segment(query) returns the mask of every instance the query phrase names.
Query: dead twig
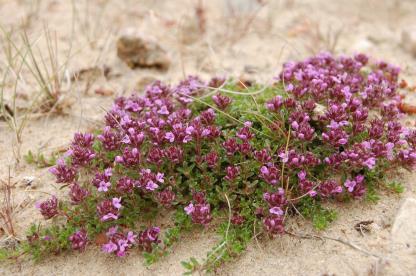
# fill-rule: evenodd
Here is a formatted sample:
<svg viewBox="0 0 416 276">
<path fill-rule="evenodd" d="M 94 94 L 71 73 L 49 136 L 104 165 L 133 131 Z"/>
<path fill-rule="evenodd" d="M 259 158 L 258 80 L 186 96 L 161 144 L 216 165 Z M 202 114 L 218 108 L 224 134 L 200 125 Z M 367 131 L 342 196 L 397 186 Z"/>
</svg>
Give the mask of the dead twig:
<svg viewBox="0 0 416 276">
<path fill-rule="evenodd" d="M 364 249 L 353 243 L 343 239 L 320 235 L 296 233 L 288 231 L 284 232 L 289 235 L 297 238 L 306 239 L 332 240 L 345 245 L 366 255 L 374 257 L 381 259 L 386 259 L 386 257 L 377 254 Z"/>
<path fill-rule="evenodd" d="M 0 210 L 0 218 L 2 221 L 4 226 L 4 230 L 6 231 L 9 236 L 14 237 L 16 236 L 13 221 L 14 206 L 12 198 L 12 191 L 11 191 L 13 186 L 11 182 L 11 179 L 10 168 L 9 166 L 8 180 L 6 181 L 1 180 L 1 185 L 0 189 L 3 194 L 3 199 L 1 203 Z"/>
</svg>

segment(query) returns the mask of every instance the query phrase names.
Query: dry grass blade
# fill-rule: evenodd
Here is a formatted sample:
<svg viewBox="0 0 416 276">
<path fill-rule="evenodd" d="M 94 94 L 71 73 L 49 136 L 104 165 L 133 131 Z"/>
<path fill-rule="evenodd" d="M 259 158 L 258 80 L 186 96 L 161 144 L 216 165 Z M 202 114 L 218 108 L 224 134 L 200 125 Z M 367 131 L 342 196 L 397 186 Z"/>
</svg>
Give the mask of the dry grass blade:
<svg viewBox="0 0 416 276">
<path fill-rule="evenodd" d="M 3 195 L 3 196 L 0 208 L 0 218 L 4 229 L 9 236 L 15 237 L 16 235 L 14 227 L 13 217 L 14 211 L 14 205 L 12 199 L 12 188 L 10 172 L 10 167 L 9 170 L 8 181 L 1 180 L 1 183 L 0 190 Z"/>
</svg>

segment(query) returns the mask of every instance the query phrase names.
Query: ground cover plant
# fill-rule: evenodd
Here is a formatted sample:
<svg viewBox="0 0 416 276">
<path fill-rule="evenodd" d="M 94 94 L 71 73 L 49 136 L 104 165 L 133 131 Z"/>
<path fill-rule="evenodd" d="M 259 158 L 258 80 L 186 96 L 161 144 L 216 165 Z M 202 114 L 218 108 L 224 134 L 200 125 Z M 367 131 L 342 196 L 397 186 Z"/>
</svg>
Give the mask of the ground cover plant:
<svg viewBox="0 0 416 276">
<path fill-rule="evenodd" d="M 213 78 L 208 83 L 192 75 L 173 87 L 157 82 L 147 87 L 144 93 L 116 99 L 112 108 L 106 115 L 103 128 L 93 133 L 76 133 L 67 153 L 50 170 L 62 188 L 68 190 L 68 198 L 59 199 L 54 196 L 36 205 L 46 220 L 52 221 L 47 226 L 33 225 L 26 240 L 15 252 L 4 254 L 11 256 L 29 253 L 36 259 L 68 249 L 84 251 L 88 245 L 99 244 L 103 252 L 123 257 L 133 250 L 143 250 L 146 263 L 150 265 L 169 252 L 184 232 L 207 228 L 217 229 L 221 239 L 202 262 L 193 258 L 182 263 L 189 272 L 214 270 L 218 265 L 239 255 L 251 240 L 260 236 L 276 238 L 287 233 L 284 223 L 299 214 L 311 220 L 316 229 L 322 229 L 337 216 L 335 211 L 324 208 L 322 204 L 327 201 L 344 202 L 351 200 L 377 200 L 377 190 L 384 187 L 399 191 L 402 187 L 396 182 L 388 182 L 387 177 L 401 168 L 412 170 L 416 165 L 416 130 L 403 127 L 400 122 L 399 68 L 383 62 L 372 62 L 364 55 L 334 57 L 329 54 L 321 54 L 299 62 L 287 62 L 271 86 L 247 85 L 240 81 Z M 160 226 L 161 216 L 171 218 L 164 230 Z"/>
</svg>

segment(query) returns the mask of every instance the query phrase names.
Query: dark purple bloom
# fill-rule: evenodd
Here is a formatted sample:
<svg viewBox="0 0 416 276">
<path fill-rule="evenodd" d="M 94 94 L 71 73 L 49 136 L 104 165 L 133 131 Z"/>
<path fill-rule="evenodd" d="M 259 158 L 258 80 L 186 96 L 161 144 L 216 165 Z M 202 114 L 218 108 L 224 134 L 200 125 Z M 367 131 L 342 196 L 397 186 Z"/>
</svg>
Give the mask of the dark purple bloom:
<svg viewBox="0 0 416 276">
<path fill-rule="evenodd" d="M 121 192 L 122 193 L 128 193 L 132 192 L 135 186 L 135 180 L 131 179 L 130 177 L 124 176 L 125 177 L 121 177 L 117 182 L 117 186 L 116 187 L 117 191 Z"/>
<path fill-rule="evenodd" d="M 60 158 L 57 162 L 57 165 L 49 169 L 49 173 L 50 172 L 55 175 L 57 180 L 55 181 L 58 183 L 71 183 L 75 178 L 77 172 L 75 168 L 74 167 L 70 167 L 66 165 L 64 160 Z"/>
<path fill-rule="evenodd" d="M 78 184 L 77 183 L 73 183 L 70 187 L 69 196 L 71 200 L 72 204 L 78 204 L 84 201 L 85 198 L 90 195 L 90 192 L 87 190 L 83 188 Z"/>
<path fill-rule="evenodd" d="M 108 126 L 106 126 L 101 134 L 97 136 L 97 139 L 101 141 L 104 148 L 105 149 L 108 151 L 113 151 L 118 149 L 120 145 L 120 139 L 121 141 L 119 134 L 116 132 L 111 131 L 111 128 Z"/>
<path fill-rule="evenodd" d="M 198 93 L 204 85 L 200 79 L 198 77 L 194 76 L 188 76 L 188 78 L 180 82 L 179 85 L 174 88 L 174 94 L 179 102 L 184 105 L 186 105 L 192 102 L 193 101 L 191 97 L 199 96 L 198 95 Z"/>
<path fill-rule="evenodd" d="M 232 182 L 233 181 L 239 176 L 241 170 L 239 166 L 228 166 L 226 169 L 226 177 L 225 175 L 224 179 Z"/>
<path fill-rule="evenodd" d="M 122 199 L 118 198 L 115 198 L 111 199 L 107 199 L 97 204 L 97 212 L 99 216 L 101 221 L 116 220 L 118 219 L 119 213 L 119 209 L 122 207 L 120 203 Z"/>
<path fill-rule="evenodd" d="M 210 152 L 204 158 L 208 165 L 208 167 L 212 168 L 216 168 L 218 164 L 219 158 L 218 154 L 215 152 Z"/>
<path fill-rule="evenodd" d="M 71 246 L 73 250 L 75 250 L 84 251 L 87 245 L 88 241 L 87 232 L 85 229 L 82 229 L 77 231 L 69 237 L 69 241 L 71 242 Z"/>
<path fill-rule="evenodd" d="M 255 159 L 261 163 L 265 164 L 271 160 L 271 158 L 267 149 L 263 148 L 265 149 L 263 149 L 259 151 L 254 151 L 254 155 Z"/>
<path fill-rule="evenodd" d="M 366 190 L 364 184 L 364 176 L 362 175 L 357 175 L 354 179 L 350 180 L 351 179 L 347 179 L 344 184 L 344 185 L 354 198 L 358 198 L 363 196 Z"/>
<path fill-rule="evenodd" d="M 251 140 L 254 136 L 250 131 L 252 124 L 251 122 L 245 122 L 243 127 L 240 129 L 238 131 L 236 135 L 237 135 L 237 137 L 244 141 L 246 141 Z"/>
<path fill-rule="evenodd" d="M 277 96 L 271 99 L 272 100 L 267 101 L 266 106 L 268 109 L 269 110 L 275 112 L 279 112 L 281 107 L 283 104 L 283 100 L 282 96 Z"/>
<path fill-rule="evenodd" d="M 51 198 L 47 200 L 42 202 L 38 202 L 36 205 L 36 208 L 38 208 L 45 219 L 49 219 L 57 215 L 58 213 L 58 199 L 54 196 L 51 197 Z"/>
<path fill-rule="evenodd" d="M 140 163 L 141 158 L 140 157 L 140 151 L 136 148 L 132 148 L 126 147 L 123 152 L 123 155 L 121 156 L 116 156 L 115 161 L 118 163 L 122 164 L 127 167 L 131 167 L 136 165 Z"/>
<path fill-rule="evenodd" d="M 284 227 L 283 220 L 283 216 L 274 214 L 270 214 L 270 215 L 266 217 L 263 221 L 264 226 L 267 232 L 273 235 L 278 234 L 283 234 L 285 230 Z"/>
<path fill-rule="evenodd" d="M 107 253 L 115 253 L 118 257 L 122 257 L 126 256 L 128 249 L 132 247 L 136 242 L 137 235 L 136 235 L 131 231 L 126 232 L 128 233 L 122 233 L 119 231 L 117 226 L 116 226 L 109 228 L 109 229 L 106 234 L 107 238 L 108 238 L 108 242 L 102 246 L 102 250 Z"/>
<path fill-rule="evenodd" d="M 185 212 L 189 215 L 194 223 L 199 224 L 206 225 L 212 220 L 210 204 L 206 202 L 205 195 L 201 192 L 197 193 L 194 193 L 193 197 L 193 201 L 189 205 L 184 208 Z"/>
<path fill-rule="evenodd" d="M 382 137 L 384 133 L 384 128 L 385 124 L 382 120 L 376 119 L 370 122 L 369 132 L 370 138 L 374 139 L 378 139 Z"/>
<path fill-rule="evenodd" d="M 161 242 L 158 238 L 158 236 L 160 232 L 160 228 L 158 227 L 151 227 L 139 233 L 138 237 L 137 238 L 138 247 L 147 252 L 151 252 L 154 244 L 155 245 L 156 245 Z"/>
<path fill-rule="evenodd" d="M 272 185 L 276 185 L 279 181 L 280 177 L 280 170 L 272 164 L 268 164 L 266 165 L 265 165 L 260 168 L 260 172 L 259 177 L 263 179 L 266 182 Z"/>
<path fill-rule="evenodd" d="M 140 172 L 140 178 L 138 182 L 138 186 L 146 191 L 153 191 L 159 188 L 159 184 L 164 183 L 164 174 L 159 172 L 160 173 L 155 174 L 149 169 L 142 169 Z"/>
<path fill-rule="evenodd" d="M 323 133 L 322 134 L 323 141 L 324 141 L 330 144 L 335 147 L 339 147 L 347 144 L 348 142 L 349 137 L 347 133 L 345 131 L 338 128 L 335 128 Z"/>
<path fill-rule="evenodd" d="M 402 164 L 407 167 L 412 168 L 416 168 L 416 151 L 415 149 L 411 150 L 407 150 L 407 149 L 405 150 L 401 150 L 398 154 L 398 158 L 401 163 Z"/>
<path fill-rule="evenodd" d="M 297 174 L 299 180 L 299 184 L 300 190 L 304 193 L 310 194 L 309 195 L 309 196 L 313 197 L 318 193 L 313 189 L 315 189 L 317 185 L 313 182 L 307 179 L 306 177 L 307 175 L 305 171 L 303 170 Z"/>
<path fill-rule="evenodd" d="M 309 123 L 305 122 L 300 124 L 300 126 L 297 122 L 293 122 L 292 125 L 293 132 L 292 133 L 293 136 L 301 140 L 307 141 L 311 141 L 313 138 L 315 132 L 314 128 L 311 127 Z"/>
<path fill-rule="evenodd" d="M 326 180 L 318 186 L 318 191 L 320 195 L 324 197 L 328 197 L 341 193 L 342 191 L 343 190 L 341 185 L 339 185 L 339 183 L 334 180 Z"/>
<path fill-rule="evenodd" d="M 73 143 L 72 141 L 72 146 L 78 146 L 82 148 L 91 148 L 93 144 L 94 140 L 94 135 L 93 135 L 89 133 L 81 134 L 83 133 L 75 133 Z"/>
<path fill-rule="evenodd" d="M 95 153 L 91 148 L 87 148 L 77 145 L 73 145 L 67 153 L 71 158 L 71 164 L 75 166 L 85 166 L 89 164 L 91 160 L 95 158 Z"/>
<path fill-rule="evenodd" d="M 182 163 L 183 159 L 183 149 L 179 147 L 175 146 L 171 146 L 164 151 L 165 157 L 170 161 L 176 164 L 178 164 Z"/>
<path fill-rule="evenodd" d="M 202 123 L 206 125 L 210 125 L 214 123 L 216 115 L 215 116 L 215 111 L 212 109 L 210 108 L 202 112 L 201 113 L 199 117 Z"/>
<path fill-rule="evenodd" d="M 233 155 L 237 152 L 239 147 L 237 141 L 233 138 L 227 140 L 222 144 L 226 151 L 228 156 L 229 155 L 231 156 Z"/>
<path fill-rule="evenodd" d="M 175 199 L 176 198 L 176 194 L 173 192 L 171 188 L 167 188 L 162 191 L 158 193 L 157 194 L 157 199 L 159 203 L 165 207 L 170 207 Z"/>
<path fill-rule="evenodd" d="M 278 207 L 283 208 L 285 204 L 286 206 L 287 201 L 285 196 L 285 192 L 282 188 L 278 188 L 278 191 L 276 192 L 267 192 L 263 194 L 263 199 L 268 203 L 270 207 Z"/>
<path fill-rule="evenodd" d="M 401 124 L 398 122 L 394 121 L 390 121 L 387 125 L 387 135 L 388 141 L 392 143 L 396 143 L 400 140 L 400 136 L 403 132 L 403 128 Z"/>
<path fill-rule="evenodd" d="M 154 146 L 148 150 L 147 161 L 152 164 L 160 166 L 163 162 L 164 153 L 162 149 L 157 146 Z"/>
<path fill-rule="evenodd" d="M 92 183 L 100 192 L 104 192 L 108 191 L 108 190 L 111 185 L 110 178 L 111 180 L 112 172 L 112 168 L 107 168 L 103 171 L 105 172 L 99 173 L 101 172 L 96 173 L 95 177 L 92 181 Z"/>
<path fill-rule="evenodd" d="M 232 100 L 230 97 L 226 96 L 223 95 L 219 93 L 219 94 L 212 96 L 212 98 L 214 102 L 217 106 L 219 109 L 224 110 L 231 104 Z"/>
</svg>

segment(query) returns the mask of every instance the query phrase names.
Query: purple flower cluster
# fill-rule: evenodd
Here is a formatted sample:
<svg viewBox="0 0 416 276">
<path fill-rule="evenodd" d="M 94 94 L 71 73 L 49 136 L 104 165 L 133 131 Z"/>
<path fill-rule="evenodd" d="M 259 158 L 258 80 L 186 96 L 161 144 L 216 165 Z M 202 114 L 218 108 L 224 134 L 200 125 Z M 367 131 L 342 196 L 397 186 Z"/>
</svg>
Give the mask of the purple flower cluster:
<svg viewBox="0 0 416 276">
<path fill-rule="evenodd" d="M 54 196 L 51 197 L 51 198 L 45 201 L 36 203 L 36 208 L 38 208 L 45 219 L 49 219 L 55 216 L 59 213 L 58 206 L 58 199 Z"/>
<path fill-rule="evenodd" d="M 117 220 L 119 215 L 119 211 L 122 207 L 121 202 L 121 198 L 114 198 L 110 199 L 107 199 L 101 202 L 97 205 L 97 212 L 99 216 L 101 221 L 116 220 Z"/>
<path fill-rule="evenodd" d="M 153 245 L 156 245 L 161 242 L 158 238 L 160 232 L 160 228 L 158 227 L 151 227 L 139 233 L 137 240 L 138 246 L 143 250 L 147 252 L 151 252 L 152 250 Z"/>
<path fill-rule="evenodd" d="M 82 229 L 77 231 L 69 237 L 69 241 L 71 242 L 71 246 L 73 250 L 75 250 L 84 251 L 87 245 L 88 241 L 87 232 L 85 229 Z"/>
<path fill-rule="evenodd" d="M 383 62 L 371 62 L 367 56 L 360 54 L 353 57 L 334 57 L 329 54 L 322 54 L 299 62 L 289 62 L 285 64 L 276 84 L 271 87 L 273 94 L 257 95 L 252 107 L 256 109 L 255 115 L 249 115 L 231 105 L 241 104 L 242 95 L 234 97 L 222 90 L 211 97 L 207 88 L 219 87 L 225 83 L 223 79 L 214 79 L 206 83 L 193 75 L 172 88 L 158 81 L 146 87 L 144 94 L 117 98 L 105 117 L 105 126 L 97 136 L 87 133 L 76 133 L 67 153 L 50 171 L 56 178 L 56 183 L 68 183 L 70 202 L 80 208 L 93 202 L 96 208 L 91 208 L 100 222 L 113 226 L 122 223 L 129 212 L 147 210 L 143 205 L 183 208 L 194 224 L 208 225 L 212 220 L 212 208 L 222 208 L 211 204 L 224 200 L 218 191 L 228 191 L 230 198 L 238 194 L 233 203 L 232 225 L 243 225 L 247 216 L 239 204 L 252 201 L 259 203 L 254 214 L 262 218 L 265 229 L 272 235 L 284 233 L 284 219 L 289 206 L 305 196 L 327 200 L 335 197 L 348 196 L 357 199 L 363 197 L 367 190 L 369 172 L 397 167 L 416 168 L 416 132 L 401 125 L 398 89 L 398 68 Z M 145 251 L 151 251 L 154 245 L 159 243 L 159 227 L 151 227 L 136 235 L 123 224 L 123 232 L 114 226 L 107 231 L 108 242 L 103 246 L 103 251 L 122 256 L 135 244 Z M 46 220 L 59 214 L 57 197 L 54 197 L 37 205 Z M 70 237 L 73 249 L 84 250 L 87 243 L 86 230 L 79 230 Z M 182 205 L 192 191 L 192 201 Z M 208 102 L 204 106 L 201 99 Z"/>
<path fill-rule="evenodd" d="M 124 233 L 119 230 L 117 226 L 114 226 L 109 229 L 106 234 L 108 241 L 102 247 L 102 251 L 106 252 L 107 253 L 113 253 L 117 255 L 118 257 L 122 257 L 126 256 L 127 253 L 129 248 L 136 244 L 136 240 L 137 236 L 131 231 L 126 232 L 128 233 Z"/>
<path fill-rule="evenodd" d="M 206 201 L 204 193 L 200 192 L 196 192 L 193 196 L 193 202 L 189 203 L 189 205 L 184 208 L 185 212 L 190 216 L 193 222 L 198 224 L 207 225 L 212 219 L 211 212 L 211 208 L 210 204 Z"/>
</svg>

